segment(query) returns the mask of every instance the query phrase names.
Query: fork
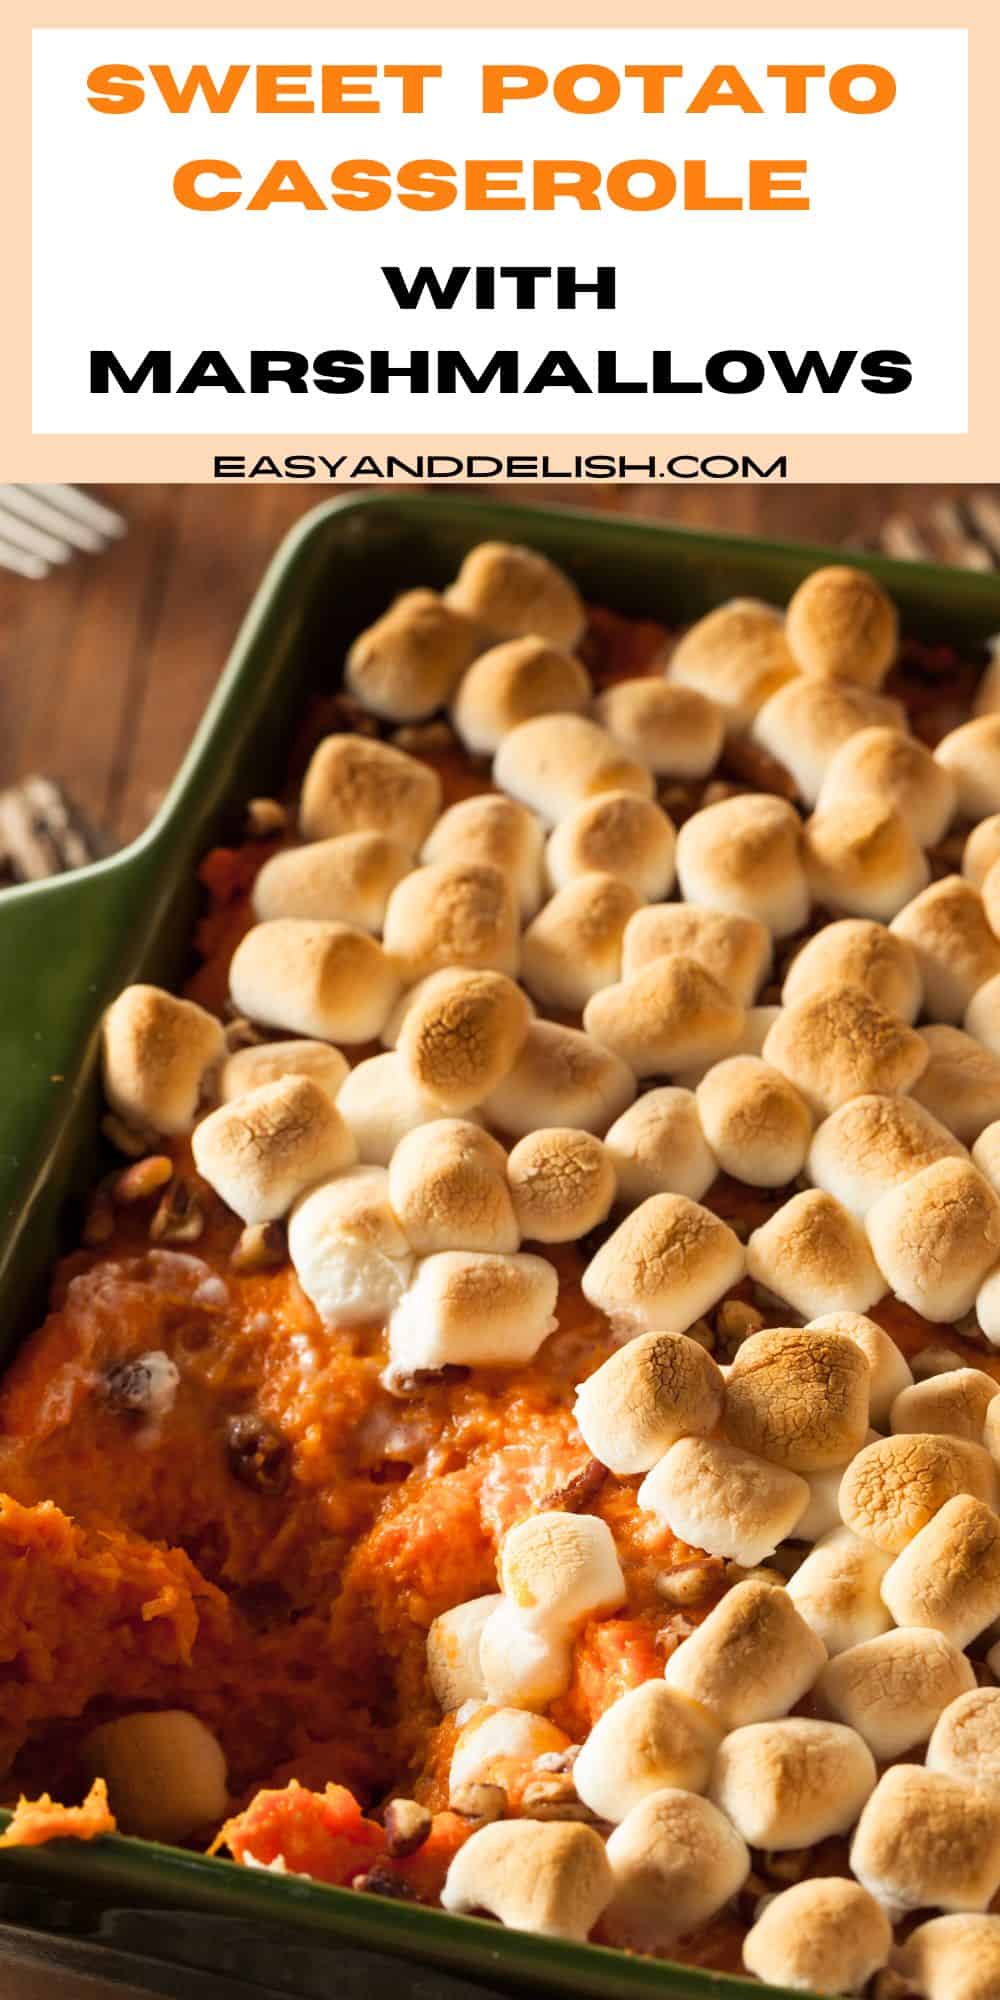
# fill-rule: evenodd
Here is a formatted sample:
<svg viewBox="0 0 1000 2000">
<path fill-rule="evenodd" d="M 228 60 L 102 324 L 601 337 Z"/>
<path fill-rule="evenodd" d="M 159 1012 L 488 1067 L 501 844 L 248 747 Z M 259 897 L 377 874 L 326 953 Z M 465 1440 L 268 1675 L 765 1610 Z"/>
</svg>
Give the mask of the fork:
<svg viewBox="0 0 1000 2000">
<path fill-rule="evenodd" d="M 120 514 L 75 486 L 56 484 L 0 484 L 0 566 L 35 581 L 46 577 L 54 566 L 67 562 L 76 553 L 97 554 L 126 532 L 126 522 Z"/>
<path fill-rule="evenodd" d="M 859 545 L 898 559 L 936 562 L 984 572 L 1000 569 L 1000 490 L 987 488 L 971 492 L 959 499 L 941 499 L 919 518 L 902 510 L 886 517 L 871 537 Z"/>
</svg>

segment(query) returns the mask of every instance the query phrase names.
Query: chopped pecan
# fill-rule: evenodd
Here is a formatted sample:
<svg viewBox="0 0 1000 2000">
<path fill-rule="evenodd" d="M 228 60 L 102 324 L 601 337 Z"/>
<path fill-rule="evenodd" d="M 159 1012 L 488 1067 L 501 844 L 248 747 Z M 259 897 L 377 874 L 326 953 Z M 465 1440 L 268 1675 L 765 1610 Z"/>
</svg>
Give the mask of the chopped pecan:
<svg viewBox="0 0 1000 2000">
<path fill-rule="evenodd" d="M 457 1788 L 449 1798 L 450 1809 L 461 1816 L 485 1822 L 497 1821 L 506 1815 L 508 1801 L 505 1787 L 496 1784 L 471 1782 Z"/>
<path fill-rule="evenodd" d="M 598 1492 L 607 1477 L 607 1469 L 596 1458 L 590 1457 L 580 1470 L 562 1485 L 546 1493 L 538 1504 L 539 1511 L 576 1511 L 585 1508 Z"/>
<path fill-rule="evenodd" d="M 386 1806 L 383 1816 L 387 1853 L 394 1858 L 402 1858 L 415 1852 L 425 1843 L 432 1829 L 432 1815 L 426 1807 L 410 1799 L 396 1798 Z"/>
<path fill-rule="evenodd" d="M 289 1445 L 273 1427 L 252 1412 L 230 1417 L 226 1425 L 225 1436 L 230 1471 L 238 1481 L 256 1493 L 271 1497 L 279 1496 L 287 1490 L 291 1472 L 291 1455 Z"/>
<path fill-rule="evenodd" d="M 413 1900 L 415 1892 L 410 1884 L 383 1861 L 376 1860 L 366 1873 L 357 1875 L 352 1879 L 351 1887 L 359 1891 L 404 1900 Z"/>
<path fill-rule="evenodd" d="M 246 834 L 248 838 L 260 840 L 273 838 L 284 832 L 288 825 L 288 811 L 277 800 L 267 797 L 256 797 L 249 800 L 246 812 Z"/>
<path fill-rule="evenodd" d="M 278 1268 L 288 1260 L 288 1245 L 286 1229 L 280 1221 L 247 1225 L 242 1231 L 230 1255 L 230 1262 L 232 1269 L 242 1274 Z"/>
<path fill-rule="evenodd" d="M 129 1204 L 149 1199 L 160 1192 L 170 1181 L 173 1175 L 173 1164 L 169 1156 L 162 1154 L 152 1154 L 135 1160 L 133 1164 L 116 1174 L 111 1185 L 112 1198 L 118 1203 Z"/>
<path fill-rule="evenodd" d="M 203 1232 L 205 1219 L 202 1204 L 196 1192 L 187 1181 L 178 1177 L 168 1187 L 151 1220 L 149 1232 L 152 1241 L 173 1243 L 197 1241 Z"/>
</svg>

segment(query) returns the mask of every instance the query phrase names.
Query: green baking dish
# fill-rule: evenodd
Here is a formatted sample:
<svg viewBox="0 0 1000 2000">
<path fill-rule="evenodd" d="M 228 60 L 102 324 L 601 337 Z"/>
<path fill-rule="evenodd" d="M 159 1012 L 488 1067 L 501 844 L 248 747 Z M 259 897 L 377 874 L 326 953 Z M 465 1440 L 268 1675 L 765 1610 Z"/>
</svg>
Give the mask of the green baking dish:
<svg viewBox="0 0 1000 2000">
<path fill-rule="evenodd" d="M 224 673 L 176 781 L 150 829 L 125 852 L 68 878 L 8 892 L 0 901 L 0 1361 L 41 1315 L 49 1267 L 72 1235 L 74 1207 L 101 1168 L 96 1073 L 97 1026 L 103 1005 L 125 982 L 141 977 L 169 980 L 182 974 L 196 906 L 195 866 L 204 849 L 239 825 L 241 803 L 279 781 L 303 697 L 334 682 L 348 641 L 398 590 L 419 582 L 443 585 L 474 542 L 496 536 L 535 544 L 572 573 L 586 597 L 628 614 L 685 622 L 735 593 L 782 601 L 829 550 L 703 534 L 573 512 L 500 506 L 466 495 L 409 494 L 336 500 L 307 515 L 282 542 L 243 624 Z M 33 1916 L 64 1898 L 94 1921 L 109 1910 L 182 1911 L 222 1940 L 263 1925 L 253 1964 L 282 1991 L 311 1995 L 316 1976 L 343 1978 L 357 1953 L 370 1954 L 360 1990 L 406 1996 L 523 1990 L 604 1997 L 660 1993 L 684 2000 L 761 1994 L 748 1982 L 500 1930 L 495 1925 L 241 1869 L 150 1844 L 113 1838 L 88 1849 L 70 1842 L 4 1854 L 0 1878 L 9 1893 L 36 1896 Z M 909 635 L 977 650 L 1000 629 L 1000 577 L 876 560 L 864 563 L 891 589 Z M 278 1979 L 294 1946 L 303 1967 L 289 1986 Z"/>
</svg>

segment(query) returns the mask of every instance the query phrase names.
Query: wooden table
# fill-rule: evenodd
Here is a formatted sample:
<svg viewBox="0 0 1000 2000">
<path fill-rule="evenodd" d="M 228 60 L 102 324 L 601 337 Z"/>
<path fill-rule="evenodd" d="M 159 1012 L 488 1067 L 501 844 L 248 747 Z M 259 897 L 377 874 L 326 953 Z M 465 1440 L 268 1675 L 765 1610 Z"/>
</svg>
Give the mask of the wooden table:
<svg viewBox="0 0 1000 2000">
<path fill-rule="evenodd" d="M 106 497 L 128 517 L 129 534 L 102 557 L 80 559 L 39 584 L 0 573 L 0 787 L 36 771 L 57 779 L 112 845 L 133 838 L 147 822 L 181 759 L 228 651 L 236 627 L 275 544 L 297 518 L 336 489 L 304 487 L 132 486 L 107 490 Z M 888 513 L 904 507 L 917 513 L 953 489 L 908 487 L 658 488 L 593 485 L 581 488 L 529 487 L 465 488 L 493 500 L 575 505 L 733 531 L 837 543 L 871 536 Z"/>
</svg>

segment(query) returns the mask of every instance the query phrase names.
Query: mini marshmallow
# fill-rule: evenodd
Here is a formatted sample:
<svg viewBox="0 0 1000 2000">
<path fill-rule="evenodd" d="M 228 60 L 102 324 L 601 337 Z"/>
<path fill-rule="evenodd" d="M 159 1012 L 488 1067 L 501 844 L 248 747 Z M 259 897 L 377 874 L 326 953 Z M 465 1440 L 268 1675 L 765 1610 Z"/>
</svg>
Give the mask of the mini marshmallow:
<svg viewBox="0 0 1000 2000">
<path fill-rule="evenodd" d="M 809 1499 L 806 1481 L 784 1468 L 769 1463 L 728 1443 L 689 1435 L 672 1444 L 643 1481 L 637 1495 L 639 1507 L 664 1523 L 678 1540 L 749 1569 L 767 1561 L 781 1541 L 792 1535 Z"/>
<path fill-rule="evenodd" d="M 985 1127 L 977 1139 L 972 1149 L 972 1159 L 975 1165 L 995 1189 L 1000 1190 L 1000 1119 Z"/>
<path fill-rule="evenodd" d="M 738 1042 L 730 1052 L 731 1057 L 749 1055 L 761 1058 L 764 1043 L 772 1027 L 782 1012 L 781 1006 L 768 1004 L 747 1008 L 744 1017 L 744 1026 Z M 696 1091 L 715 1064 L 703 1063 L 676 1073 L 677 1082 L 684 1088 Z"/>
<path fill-rule="evenodd" d="M 530 1624 L 502 1599 L 482 1628 L 479 1657 L 488 1702 L 540 1710 L 566 1692 L 571 1680 L 572 1648 L 564 1634 Z"/>
<path fill-rule="evenodd" d="M 566 573 L 537 550 L 501 541 L 479 543 L 465 556 L 457 576 L 445 594 L 447 603 L 470 618 L 493 641 L 536 635 L 558 646 L 574 649 L 585 628 L 585 609 L 576 587 Z"/>
<path fill-rule="evenodd" d="M 636 1096 L 636 1079 L 626 1063 L 583 1032 L 546 1021 L 532 1021 L 516 1061 L 502 1083 L 485 1100 L 482 1108 L 489 1122 L 513 1138 L 523 1137 L 540 1127 L 562 1125 L 602 1134 Z"/>
<path fill-rule="evenodd" d="M 898 621 L 894 605 L 877 580 L 859 568 L 841 564 L 823 566 L 811 572 L 796 589 L 787 607 L 786 640 L 800 671 L 817 679 L 852 682 L 872 689 L 880 686 L 894 659 L 898 643 Z"/>
<path fill-rule="evenodd" d="M 1000 1615 L 1000 1517 L 983 1502 L 961 1494 L 948 1502 L 895 1560 L 882 1582 L 882 1597 L 898 1625 L 936 1629 L 959 1648 L 964 1648 Z"/>
<path fill-rule="evenodd" d="M 675 1937 L 691 1932 L 709 1921 L 737 1894 L 750 1870 L 750 1856 L 744 1843 L 725 1817 L 706 1799 L 690 1791 L 666 1787 L 641 1801 L 612 1833 L 605 1849 L 615 1882 L 615 1894 L 604 1916 L 604 1933 L 611 1943 L 636 1951 L 662 1951 Z"/>
<path fill-rule="evenodd" d="M 789 772 L 803 801 L 811 807 L 816 805 L 828 770 L 838 749 L 855 734 L 874 726 L 905 728 L 906 720 L 902 705 L 854 684 L 821 680 L 801 675 L 773 695 L 754 718 L 751 733 L 755 741 Z"/>
<path fill-rule="evenodd" d="M 480 1657 L 480 1644 L 483 1630 L 489 1617 L 504 1602 L 499 1592 L 476 1598 L 448 1609 L 432 1621 L 427 1634 L 427 1670 L 432 1691 L 439 1706 L 445 1713 L 453 1712 L 469 1701 L 484 1701 L 486 1692 Z"/>
<path fill-rule="evenodd" d="M 650 799 L 654 783 L 646 765 L 626 756 L 607 734 L 588 718 L 569 714 L 541 716 L 518 725 L 505 736 L 494 758 L 493 777 L 497 787 L 538 813 L 547 823 L 554 824 L 581 802 L 599 793 L 625 790 Z"/>
<path fill-rule="evenodd" d="M 721 1419 L 725 1388 L 720 1369 L 698 1342 L 677 1333 L 641 1333 L 617 1350 L 578 1388 L 574 1416 L 588 1450 L 616 1475 L 626 1476 L 651 1470 L 678 1439 L 712 1433 Z"/>
<path fill-rule="evenodd" d="M 381 1166 L 357 1166 L 311 1190 L 295 1204 L 288 1226 L 289 1254 L 300 1285 L 326 1326 L 385 1321 L 398 1303 L 412 1274 L 413 1249 L 391 1205 L 388 1174 Z"/>
<path fill-rule="evenodd" d="M 257 924 L 241 939 L 231 960 L 229 976 L 231 997 L 239 1012 L 268 1027 L 286 1029 L 310 1038 L 353 1044 L 376 1039 L 398 995 L 399 981 L 394 965 L 381 945 L 366 933 L 342 923 L 288 918 Z"/>
<path fill-rule="evenodd" d="M 872 1091 L 890 1094 L 909 1092 L 928 1063 L 928 1050 L 918 1033 L 896 1018 L 859 987 L 841 983 L 783 1009 L 763 1045 L 763 1058 L 781 1071 L 797 1087 L 818 1117 L 824 1118 L 850 1098 Z"/>
<path fill-rule="evenodd" d="M 885 727 L 873 727 L 858 732 L 839 747 L 828 768 L 818 800 L 820 810 L 850 800 L 875 799 L 895 807 L 907 823 L 919 847 L 935 847 L 944 836 L 956 809 L 955 781 L 921 741 L 904 731 Z"/>
<path fill-rule="evenodd" d="M 832 1332 L 852 1340 L 861 1350 L 869 1364 L 869 1421 L 878 1428 L 886 1422 L 895 1399 L 913 1383 L 911 1369 L 894 1340 L 879 1324 L 864 1315 L 850 1312 L 835 1312 L 809 1321 L 806 1328 L 807 1332 Z"/>
<path fill-rule="evenodd" d="M 440 862 L 424 864 L 403 878 L 389 897 L 383 932 L 385 950 L 393 956 L 406 983 L 412 983 L 437 969 L 460 967 L 496 970 L 515 977 L 519 965 L 518 915 L 509 882 L 499 869 L 484 863 Z"/>
<path fill-rule="evenodd" d="M 926 1010 L 933 1021 L 953 1023 L 961 1020 L 976 990 L 1000 971 L 1000 942 L 990 929 L 981 893 L 961 876 L 951 875 L 934 882 L 896 915 L 890 928 L 914 947 L 923 980 Z"/>
<path fill-rule="evenodd" d="M 723 714 L 728 732 L 737 733 L 745 729 L 764 702 L 797 673 L 787 646 L 782 615 L 774 607 L 753 599 L 732 599 L 699 620 L 684 633 L 671 655 L 668 671 L 669 682 L 698 691 L 716 703 Z"/>
<path fill-rule="evenodd" d="M 884 1295 L 887 1288 L 860 1223 L 841 1203 L 823 1189 L 812 1188 L 795 1195 L 751 1235 L 747 1244 L 747 1273 L 774 1296 L 783 1300 L 805 1319 L 840 1310 L 863 1313 Z"/>
<path fill-rule="evenodd" d="M 912 1097 L 888 1096 L 870 1092 L 844 1102 L 817 1128 L 809 1150 L 807 1168 L 809 1179 L 844 1205 L 855 1216 L 863 1221 L 879 1198 L 942 1158 L 967 1158 L 961 1142 L 928 1110 Z"/>
<path fill-rule="evenodd" d="M 580 1285 L 588 1302 L 627 1330 L 672 1331 L 685 1329 L 709 1309 L 742 1277 L 745 1265 L 743 1248 L 733 1231 L 708 1210 L 681 1195 L 663 1194 L 650 1197 L 631 1213 L 597 1251 L 584 1272 Z"/>
<path fill-rule="evenodd" d="M 389 895 L 399 880 L 413 868 L 412 853 L 398 841 L 383 833 L 360 832 L 336 836 L 280 851 L 267 860 L 255 880 L 251 899 L 254 913 L 259 921 L 287 918 L 336 920 L 373 933 L 381 930 Z"/>
<path fill-rule="evenodd" d="M 927 1920 L 914 1929 L 895 1953 L 893 1963 L 903 1981 L 929 2000 L 993 2000 L 1000 1987 L 1000 1917 L 993 1915 L 975 1915 L 964 1913 Z"/>
<path fill-rule="evenodd" d="M 803 828 L 803 858 L 812 897 L 833 910 L 851 916 L 889 920 L 926 886 L 929 879 L 929 864 L 906 819 L 893 805 L 875 798 L 842 798 L 816 810 Z"/>
<path fill-rule="evenodd" d="M 103 1088 L 111 1111 L 131 1127 L 172 1135 L 191 1131 L 209 1074 L 225 1055 L 225 1039 L 219 1020 L 198 1006 L 151 985 L 137 984 L 125 988 L 106 1011 L 102 1026 Z"/>
<path fill-rule="evenodd" d="M 826 1659 L 825 1648 L 796 1610 L 785 1589 L 749 1579 L 732 1587 L 702 1622 L 670 1655 L 663 1674 L 667 1684 L 699 1701 L 713 1713 L 726 1731 L 751 1723 L 772 1720 L 788 1713 L 811 1687 Z"/>
<path fill-rule="evenodd" d="M 817 1543 L 842 1525 L 839 1507 L 839 1490 L 848 1461 L 803 1476 L 809 1489 L 809 1501 L 805 1511 L 796 1523 L 794 1540 L 807 1543 Z M 874 1441 L 878 1434 L 870 1431 L 867 1441 Z"/>
<path fill-rule="evenodd" d="M 739 1004 L 749 1007 L 771 969 L 772 953 L 771 933 L 757 920 L 678 903 L 656 905 L 638 910 L 627 923 L 623 941 L 622 974 L 628 980 L 658 959 L 680 953 L 698 961 Z"/>
<path fill-rule="evenodd" d="M 291 1076 L 265 1085 L 214 1111 L 196 1127 L 191 1146 L 198 1173 L 245 1223 L 261 1223 L 282 1217 L 305 1189 L 351 1164 L 357 1155 L 352 1132 L 326 1092 L 307 1077 Z"/>
<path fill-rule="evenodd" d="M 382 616 L 355 639 L 346 656 L 344 678 L 347 689 L 366 710 L 383 719 L 399 723 L 421 720 L 443 705 L 477 650 L 478 636 L 474 624 L 430 589 L 414 589 L 399 596 Z"/>
<path fill-rule="evenodd" d="M 217 1737 L 197 1716 L 179 1709 L 128 1713 L 91 1731 L 80 1746 L 81 1763 L 88 1776 L 105 1778 L 112 1810 L 122 1831 L 143 1839 L 175 1843 L 219 1822 L 228 1810 L 227 1762 Z"/>
<path fill-rule="evenodd" d="M 989 1123 L 1000 1116 L 1000 1057 L 969 1034 L 948 1024 L 932 1024 L 918 1031 L 930 1053 L 927 1065 L 913 1089 L 913 1096 L 961 1140 L 971 1144 Z"/>
<path fill-rule="evenodd" d="M 974 1669 L 964 1655 L 938 1631 L 918 1628 L 890 1630 L 838 1653 L 823 1669 L 816 1686 L 816 1697 L 821 1709 L 857 1730 L 881 1763 L 894 1759 L 926 1741 L 940 1714 L 955 1698 L 975 1685 Z"/>
<path fill-rule="evenodd" d="M 265 1083 L 274 1082 L 287 1075 L 306 1075 L 335 1099 L 349 1072 L 349 1064 L 340 1051 L 328 1043 L 303 1039 L 290 1039 L 254 1045 L 237 1050 L 225 1060 L 219 1078 L 219 1097 L 221 1102 L 229 1102 Z"/>
<path fill-rule="evenodd" d="M 309 841 L 358 832 L 374 832 L 389 836 L 413 851 L 420 847 L 441 807 L 441 781 L 428 765 L 388 744 L 352 733 L 326 736 L 312 755 L 303 783 L 300 802 L 300 823 L 303 836 Z"/>
<path fill-rule="evenodd" d="M 967 1781 L 995 1794 L 1000 1786 L 1000 1689 L 993 1687 L 977 1687 L 953 1701 L 939 1717 L 929 1742 L 925 1759 L 927 1768 Z"/>
<path fill-rule="evenodd" d="M 989 1455 L 980 1445 L 931 1434 L 903 1434 L 875 1441 L 860 1451 L 847 1468 L 840 1489 L 840 1506 L 843 1522 L 863 1540 L 892 1555 L 899 1554 L 944 1505 L 957 1495 L 967 1493 L 991 1506 L 996 1502 L 996 1479 Z"/>
<path fill-rule="evenodd" d="M 506 1602 L 533 1628 L 570 1635 L 579 1630 L 589 1618 L 603 1616 L 619 1608 L 625 1599 L 625 1586 L 611 1531 L 598 1516 L 550 1510 L 530 1515 L 508 1530 L 501 1544 L 498 1566 L 499 1578 Z"/>
<path fill-rule="evenodd" d="M 554 1268 L 540 1257 L 526 1254 L 505 1255 L 472 1251 L 443 1251 L 419 1261 L 413 1280 L 391 1317 L 389 1333 L 391 1376 L 396 1380 L 428 1370 L 437 1371 L 451 1364 L 499 1368 L 516 1366 L 531 1359 L 554 1328 L 558 1281 Z"/>
<path fill-rule="evenodd" d="M 806 1848 L 839 1834 L 846 1834 L 855 1824 L 876 1783 L 876 1765 L 868 1746 L 854 1730 L 832 1722 L 800 1718 L 784 1718 L 740 1727 L 725 1738 L 715 1759 L 708 1794 L 749 1845 L 774 1853 Z"/>
<path fill-rule="evenodd" d="M 655 1193 L 672 1192 L 699 1201 L 717 1177 L 718 1163 L 705 1138 L 694 1093 L 686 1089 L 668 1086 L 642 1093 L 610 1128 L 604 1141 L 616 1174 L 620 1197 L 633 1206 Z"/>
<path fill-rule="evenodd" d="M 890 1289 L 906 1304 L 927 1319 L 940 1323 L 955 1322 L 972 1308 L 980 1285 L 1000 1255 L 1000 1199 L 969 1160 L 941 1159 L 882 1196 L 868 1213 L 867 1226 L 874 1255 Z"/>
<path fill-rule="evenodd" d="M 683 824 L 677 837 L 676 864 L 681 893 L 686 901 L 760 922 L 777 937 L 785 937 L 804 926 L 809 912 L 809 892 L 801 852 L 801 823 L 793 807 L 785 800 L 759 793 L 737 795 L 701 809 Z"/>
<path fill-rule="evenodd" d="M 630 1690 L 604 1710 L 583 1745 L 572 1769 L 578 1798 L 601 1818 L 618 1824 L 647 1797 L 668 1788 L 700 1794 L 706 1788 L 720 1737 L 719 1728 L 705 1708 L 658 1680 L 648 1681 Z"/>
<path fill-rule="evenodd" d="M 861 1816 L 851 1848 L 850 1863 L 854 1875 L 887 1910 L 899 1914 L 924 1907 L 950 1911 L 984 1911 L 1000 1886 L 1000 1803 L 944 1773 L 900 1763 L 884 1773 Z"/>
<path fill-rule="evenodd" d="M 577 659 L 536 636 L 504 641 L 481 654 L 463 675 L 451 703 L 451 718 L 456 732 L 470 754 L 492 757 L 510 730 L 538 716 L 583 711 L 591 696 L 590 675 Z"/>
<path fill-rule="evenodd" d="M 796 1472 L 809 1473 L 844 1464 L 861 1448 L 868 1427 L 869 1367 L 860 1347 L 840 1333 L 781 1327 L 762 1330 L 744 1340 L 728 1372 L 724 1421 L 727 1438 L 742 1448 Z"/>
<path fill-rule="evenodd" d="M 596 1136 L 567 1127 L 543 1128 L 522 1138 L 512 1149 L 506 1164 L 508 1183 L 521 1236 L 541 1243 L 576 1242 L 605 1219 L 616 1196 L 615 1168 L 608 1150 Z"/>
<path fill-rule="evenodd" d="M 801 1173 L 812 1137 L 812 1118 L 807 1104 L 792 1084 L 778 1071 L 756 1056 L 740 1055 L 724 1059 L 709 1070 L 697 1089 L 697 1108 L 704 1134 L 723 1171 L 749 1185 L 768 1188 L 783 1186 Z"/>
<path fill-rule="evenodd" d="M 517 1708 L 496 1708 L 486 1707 L 460 1723 L 449 1771 L 449 1792 L 453 1797 L 471 1784 L 496 1783 L 506 1786 L 511 1778 L 518 1778 L 543 1755 L 566 1751 L 569 1739 L 548 1718 Z"/>
<path fill-rule="evenodd" d="M 442 1907 L 452 1912 L 487 1912 L 508 1927 L 552 1938 L 584 1942 L 605 1908 L 615 1883 L 601 1836 L 582 1823 L 519 1819 L 498 1821 L 481 1827 L 460 1847 L 451 1862 L 441 1896 Z"/>
<path fill-rule="evenodd" d="M 962 875 L 976 888 L 981 889 L 994 864 L 1000 857 L 1000 812 L 991 814 L 972 827 L 964 846 L 961 869 Z"/>
<path fill-rule="evenodd" d="M 895 1433 L 944 1434 L 982 1444 L 987 1410 L 1000 1385 L 981 1369 L 959 1367 L 902 1389 L 893 1402 L 890 1414 L 890 1428 Z"/>
<path fill-rule="evenodd" d="M 507 1183 L 506 1156 L 498 1142 L 479 1127 L 463 1120 L 446 1118 L 416 1128 L 402 1139 L 392 1155 L 387 1179 L 389 1199 L 411 1247 L 422 1257 L 445 1250 L 470 1250 L 509 1254 L 518 1250 L 521 1235 Z"/>
<path fill-rule="evenodd" d="M 656 960 L 630 979 L 607 985 L 587 1002 L 583 1017 L 586 1032 L 625 1061 L 637 1076 L 642 1077 L 688 1069 L 701 1062 L 712 1063 L 729 1053 L 742 1035 L 745 1011 L 697 960 L 680 953 Z"/>
<path fill-rule="evenodd" d="M 891 1557 L 862 1541 L 848 1529 L 840 1525 L 819 1540 L 788 1582 L 788 1593 L 801 1616 L 822 1641 L 831 1659 L 890 1630 L 892 1619 L 881 1597 L 881 1582 L 892 1561 Z"/>
<path fill-rule="evenodd" d="M 337 1107 L 353 1134 L 358 1154 L 368 1162 L 387 1166 L 398 1143 L 410 1130 L 442 1116 L 442 1106 L 413 1082 L 407 1067 L 397 1052 L 393 1051 L 366 1059 L 349 1072 L 338 1094 Z"/>
<path fill-rule="evenodd" d="M 966 820 L 978 820 L 994 813 L 1000 808 L 1000 714 L 989 713 L 979 715 L 957 727 L 941 739 L 934 752 L 935 758 L 950 774 L 955 782 L 958 812 Z"/>
<path fill-rule="evenodd" d="M 839 1877 L 809 1878 L 769 1898 L 743 1944 L 743 1966 L 766 1985 L 810 1993 L 853 1995 L 869 1990 L 868 1984 L 888 1959 L 892 1943 L 892 1926 L 877 1901 L 858 1884 Z"/>
<path fill-rule="evenodd" d="M 648 766 L 659 777 L 694 779 L 706 776 L 716 763 L 722 751 L 725 729 L 724 713 L 714 701 L 694 689 L 646 674 L 611 684 L 593 703 L 594 717 L 625 753 Z"/>
<path fill-rule="evenodd" d="M 915 955 L 906 941 L 881 924 L 864 918 L 845 918 L 825 926 L 806 941 L 792 961 L 782 987 L 782 1005 L 789 1007 L 823 992 L 832 985 L 848 984 L 862 987 L 881 1006 L 910 1025 L 918 1017 L 924 993 Z"/>
<path fill-rule="evenodd" d="M 510 1073 L 525 1041 L 531 1019 L 530 1005 L 519 986 L 502 972 L 457 968 L 438 971 L 421 982 L 404 1014 L 399 1032 L 397 1054 L 413 1086 L 451 1113 L 464 1113 L 498 1087 Z"/>
<path fill-rule="evenodd" d="M 623 932 L 629 918 L 638 907 L 639 897 L 630 885 L 612 874 L 592 872 L 574 876 L 546 902 L 522 937 L 521 978 L 533 997 L 542 1005 L 577 1012 L 603 988 L 612 987 L 619 978 Z"/>
<path fill-rule="evenodd" d="M 441 815 L 424 844 L 420 858 L 427 863 L 458 860 L 467 864 L 485 864 L 497 867 L 506 876 L 523 920 L 532 917 L 542 901 L 544 837 L 540 821 L 517 801 L 486 792 L 454 803 Z"/>
<path fill-rule="evenodd" d="M 966 1032 L 977 1039 L 993 1056 L 1000 1056 L 1000 974 L 996 974 L 980 986 L 973 995 L 966 1010 L 964 1024 Z"/>
<path fill-rule="evenodd" d="M 654 802 L 631 791 L 607 791 L 582 802 L 562 820 L 549 837 L 546 849 L 547 872 L 555 890 L 563 889 L 576 878 L 594 872 L 614 876 L 630 886 L 639 901 L 655 901 L 669 894 L 674 878 L 675 829 L 667 814 Z"/>
</svg>

